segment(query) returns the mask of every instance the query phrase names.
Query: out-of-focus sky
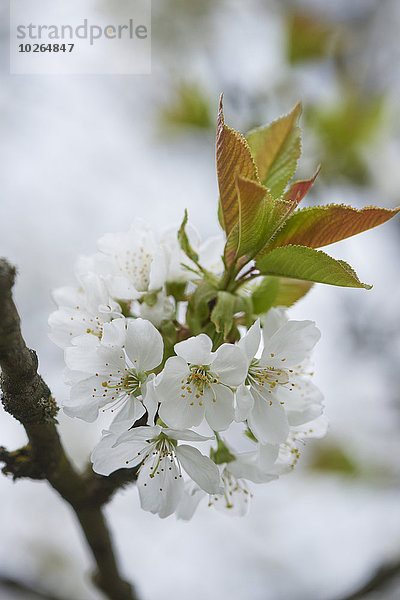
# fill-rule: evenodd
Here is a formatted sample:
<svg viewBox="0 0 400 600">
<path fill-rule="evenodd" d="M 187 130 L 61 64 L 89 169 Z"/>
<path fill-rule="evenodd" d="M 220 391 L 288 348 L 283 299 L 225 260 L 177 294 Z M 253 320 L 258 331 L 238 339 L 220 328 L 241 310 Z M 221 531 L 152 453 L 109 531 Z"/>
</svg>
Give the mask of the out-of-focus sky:
<svg viewBox="0 0 400 600">
<path fill-rule="evenodd" d="M 305 154 L 299 167 L 299 176 L 310 176 L 320 161 L 323 169 L 308 202 L 395 207 L 400 197 L 400 112 L 398 102 L 400 87 L 400 5 L 396 0 L 265 2 L 152 0 L 152 75 L 143 76 L 50 76 L 9 75 L 7 61 L 7 10 L 1 26 L 0 165 L 2 186 L 0 204 L 0 254 L 18 266 L 19 275 L 15 293 L 25 339 L 39 353 L 40 369 L 59 403 L 69 393 L 63 379 L 63 354 L 47 337 L 47 317 L 53 309 L 51 289 L 74 283 L 73 265 L 78 255 L 94 252 L 97 238 L 106 232 L 124 231 L 138 215 L 159 231 L 179 224 L 187 207 L 191 224 L 205 237 L 219 233 L 214 149 L 215 119 L 219 93 L 224 92 L 226 123 L 242 131 L 278 117 L 302 99 L 304 107 L 302 122 Z M 400 225 L 398 220 L 327 249 L 329 253 L 352 264 L 362 280 L 375 285 L 370 292 L 318 285 L 290 311 L 294 318 L 315 320 L 323 333 L 314 356 L 316 382 L 324 392 L 330 429 L 326 440 L 310 442 L 295 473 L 264 486 L 255 486 L 251 513 L 243 519 L 231 519 L 202 505 L 191 523 L 181 523 L 171 517 L 164 521 L 140 510 L 135 487 L 120 492 L 106 509 L 125 575 L 135 582 L 143 600 L 220 598 L 262 600 L 334 600 L 362 583 L 381 563 L 400 557 L 399 442 L 400 277 L 399 272 Z M 89 585 L 90 560 L 70 511 L 45 483 L 0 478 L 0 574 L 20 579 L 69 600 L 100 600 L 100 595 Z M 99 437 L 102 424 L 87 425 L 60 415 L 60 429 L 69 454 L 82 466 Z M 0 444 L 12 449 L 26 443 L 23 428 L 1 409 L 0 416 Z M 86 3 L 89 17 L 96 10 L 116 11 L 111 2 Z M 1 598 L 23 598 L 0 588 Z M 382 599 L 396 598 L 391 590 Z"/>
</svg>

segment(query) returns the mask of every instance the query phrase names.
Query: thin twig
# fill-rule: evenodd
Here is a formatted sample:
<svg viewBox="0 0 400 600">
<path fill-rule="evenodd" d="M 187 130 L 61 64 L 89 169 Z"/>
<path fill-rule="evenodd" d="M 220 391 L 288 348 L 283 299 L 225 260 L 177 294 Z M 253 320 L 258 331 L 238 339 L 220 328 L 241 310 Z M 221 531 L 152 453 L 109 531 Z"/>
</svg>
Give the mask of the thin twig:
<svg viewBox="0 0 400 600">
<path fill-rule="evenodd" d="M 25 476 L 47 479 L 52 486 L 72 507 L 81 526 L 87 542 L 97 565 L 97 570 L 93 576 L 94 583 L 112 600 L 136 600 L 137 597 L 131 585 L 122 579 L 119 573 L 108 528 L 100 507 L 111 498 L 112 493 L 127 481 L 127 476 L 117 476 L 106 482 L 107 478 L 87 477 L 76 472 L 65 453 L 56 426 L 56 417 L 58 408 L 47 385 L 37 372 L 38 363 L 36 353 L 26 347 L 20 331 L 20 319 L 12 298 L 12 289 L 15 277 L 15 270 L 4 259 L 0 259 L 0 355 L 2 400 L 5 410 L 21 422 L 26 431 L 29 442 L 24 448 L 11 453 L 1 449 L 1 460 L 6 463 L 5 471 L 12 474 L 14 478 Z M 133 480 L 136 474 L 131 472 L 128 479 Z"/>
</svg>

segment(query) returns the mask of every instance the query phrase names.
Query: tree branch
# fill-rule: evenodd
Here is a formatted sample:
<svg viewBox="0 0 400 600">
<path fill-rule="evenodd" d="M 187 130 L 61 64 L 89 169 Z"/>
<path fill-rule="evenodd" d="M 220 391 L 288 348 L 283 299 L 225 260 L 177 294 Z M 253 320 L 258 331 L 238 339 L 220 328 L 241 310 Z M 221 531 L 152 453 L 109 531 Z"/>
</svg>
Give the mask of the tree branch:
<svg viewBox="0 0 400 600">
<path fill-rule="evenodd" d="M 136 600 L 137 597 L 130 584 L 123 580 L 119 573 L 108 528 L 100 508 L 120 486 L 135 478 L 136 473 L 122 476 L 117 473 L 113 479 L 84 476 L 76 472 L 66 455 L 56 428 L 58 408 L 47 385 L 37 372 L 38 360 L 35 352 L 27 348 L 20 331 L 20 319 L 12 298 L 12 292 L 16 271 L 5 259 L 0 259 L 0 355 L 2 400 L 5 410 L 22 423 L 26 431 L 29 442 L 24 448 L 11 453 L 2 448 L 0 452 L 0 459 L 6 465 L 3 471 L 12 474 L 14 478 L 25 476 L 47 479 L 51 485 L 72 507 L 81 526 L 87 542 L 97 565 L 97 570 L 93 576 L 94 583 L 112 600 Z"/>
<path fill-rule="evenodd" d="M 392 582 L 396 578 L 400 576 L 400 561 L 390 564 L 381 566 L 363 586 L 349 595 L 341 597 L 341 600 L 359 600 L 366 597 L 371 592 L 381 591 Z"/>
<path fill-rule="evenodd" d="M 18 592 L 22 592 L 23 596 L 20 597 L 27 598 L 29 597 L 32 600 L 61 600 L 61 599 L 45 592 L 37 589 L 31 585 L 26 583 L 4 575 L 0 575 L 0 589 L 7 588 Z"/>
</svg>

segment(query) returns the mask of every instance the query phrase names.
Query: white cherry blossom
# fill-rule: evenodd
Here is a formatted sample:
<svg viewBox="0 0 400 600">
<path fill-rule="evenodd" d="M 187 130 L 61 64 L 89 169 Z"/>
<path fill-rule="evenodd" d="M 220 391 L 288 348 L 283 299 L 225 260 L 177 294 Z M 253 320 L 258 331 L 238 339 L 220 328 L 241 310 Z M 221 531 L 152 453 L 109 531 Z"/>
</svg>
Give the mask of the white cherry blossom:
<svg viewBox="0 0 400 600">
<path fill-rule="evenodd" d="M 221 474 L 222 488 L 219 493 L 209 495 L 208 506 L 212 506 L 221 512 L 225 512 L 231 516 L 244 516 L 249 511 L 250 500 L 253 496 L 248 481 L 256 483 L 265 483 L 277 478 L 284 468 L 277 467 L 276 462 L 279 456 L 280 449 L 278 445 L 265 445 L 257 444 L 256 450 L 235 455 L 233 449 L 229 447 L 229 451 L 234 460 L 219 465 Z M 193 515 L 199 503 L 206 495 L 197 485 L 189 483 L 186 487 L 177 511 L 177 517 L 184 520 L 189 520 Z"/>
<path fill-rule="evenodd" d="M 270 309 L 263 321 L 263 350 L 260 358 L 255 358 L 261 342 L 260 321 L 256 322 L 238 344 L 247 357 L 248 369 L 246 385 L 241 386 L 236 395 L 236 420 L 241 421 L 246 419 L 253 434 L 263 444 L 275 444 L 283 442 L 288 437 L 290 425 L 299 425 L 319 415 L 322 409 L 322 395 L 306 376 L 304 369 L 304 363 L 320 336 L 320 332 L 312 321 L 289 321 L 283 309 Z"/>
<path fill-rule="evenodd" d="M 100 251 L 108 259 L 106 279 L 111 295 L 115 298 L 126 301 L 139 298 L 146 292 L 157 291 L 162 288 L 166 280 L 168 265 L 167 255 L 162 245 L 158 244 L 153 233 L 144 221 L 136 219 L 128 232 L 109 233 L 98 240 L 98 247 Z M 104 261 L 101 268 L 104 269 Z"/>
<path fill-rule="evenodd" d="M 278 458 L 275 464 L 275 471 L 279 474 L 287 473 L 294 469 L 300 458 L 302 449 L 305 445 L 308 438 L 320 438 L 325 436 L 328 428 L 327 418 L 323 415 L 321 415 L 307 424 L 290 427 L 290 431 L 287 439 L 280 445 Z"/>
<path fill-rule="evenodd" d="M 243 353 L 238 347 L 231 344 L 224 344 L 212 353 L 212 341 L 205 333 L 175 344 L 174 349 L 177 355 L 168 359 L 157 383 L 157 389 L 161 405 L 159 411 L 161 419 L 171 427 L 184 428 L 199 425 L 205 419 L 213 430 L 218 431 L 226 429 L 234 419 L 234 389 L 244 382 L 247 372 L 247 365 Z"/>
<path fill-rule="evenodd" d="M 139 319 L 117 319 L 104 326 L 103 343 L 90 349 L 85 343 L 66 349 L 65 356 L 67 367 L 73 372 L 86 373 L 85 377 L 80 376 L 72 386 L 69 400 L 64 403 L 64 411 L 70 416 L 75 416 L 87 421 L 95 421 L 99 410 L 108 407 L 111 412 L 121 408 L 114 421 L 120 425 L 131 424 L 145 414 L 147 408 L 150 423 L 154 417 L 157 407 L 157 402 L 154 385 L 154 375 L 150 372 L 161 363 L 163 352 L 163 341 L 161 335 L 149 321 Z"/>
<path fill-rule="evenodd" d="M 224 490 L 222 494 L 218 494 L 210 495 L 208 506 L 212 506 L 217 510 L 221 512 L 226 512 L 230 514 L 230 516 L 245 516 L 249 510 L 250 500 L 253 495 L 247 483 L 244 479 L 239 479 L 232 475 L 227 465 L 223 470 L 221 474 L 221 478 Z"/>
<path fill-rule="evenodd" d="M 68 347 L 76 337 L 84 335 L 91 335 L 101 340 L 103 325 L 113 319 L 121 316 L 121 307 L 110 296 L 104 280 L 99 276 L 91 272 L 80 275 L 81 288 L 65 287 L 54 290 L 53 297 L 59 308 L 49 316 L 49 323 L 50 329 L 49 336 L 52 341 L 62 348 Z"/>
<path fill-rule="evenodd" d="M 137 483 L 141 505 L 144 510 L 157 514 L 162 518 L 169 516 L 176 510 L 184 492 L 184 482 L 182 470 L 203 490 L 209 493 L 219 492 L 220 488 L 220 478 L 218 469 L 211 459 L 205 456 L 195 447 L 185 444 L 179 444 L 178 441 L 201 442 L 211 439 L 189 430 L 175 430 L 158 426 L 145 426 L 131 429 L 121 434 L 111 432 L 103 432 L 103 438 L 92 453 L 93 468 L 98 474 L 107 475 L 119 468 L 130 468 L 140 465 Z"/>
</svg>

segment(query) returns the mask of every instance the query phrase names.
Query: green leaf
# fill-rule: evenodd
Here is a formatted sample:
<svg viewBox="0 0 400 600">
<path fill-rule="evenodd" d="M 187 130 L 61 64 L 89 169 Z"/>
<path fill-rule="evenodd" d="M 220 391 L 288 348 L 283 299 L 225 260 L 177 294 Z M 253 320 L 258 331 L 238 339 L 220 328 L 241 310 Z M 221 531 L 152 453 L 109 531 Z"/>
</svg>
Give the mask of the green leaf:
<svg viewBox="0 0 400 600">
<path fill-rule="evenodd" d="M 248 329 L 252 325 L 254 320 L 253 317 L 254 308 L 253 307 L 252 297 L 243 291 L 242 292 L 238 291 L 235 295 L 235 301 L 234 314 L 237 315 L 237 313 L 243 313 L 244 317 L 244 323 L 242 318 L 241 320 L 241 324 L 245 324 Z M 231 339 L 234 332 L 231 332 Z M 240 340 L 240 333 L 238 338 Z"/>
<path fill-rule="evenodd" d="M 272 306 L 291 306 L 306 294 L 311 288 L 313 284 L 312 282 L 273 276 L 267 276 L 262 279 L 260 284 L 256 287 L 252 295 L 254 310 L 255 314 L 265 314 Z"/>
<path fill-rule="evenodd" d="M 235 301 L 236 299 L 234 295 L 225 291 L 219 291 L 217 297 L 216 303 L 211 313 L 211 320 L 215 325 L 217 333 L 223 333 L 224 339 L 228 338 L 230 332 L 234 324 Z"/>
<path fill-rule="evenodd" d="M 183 251 L 196 265 L 198 265 L 199 257 L 197 253 L 193 250 L 191 246 L 185 230 L 186 225 L 188 221 L 188 214 L 186 208 L 185 211 L 184 218 L 180 227 L 178 231 L 178 240 Z"/>
<path fill-rule="evenodd" d="M 256 265 L 262 274 L 286 277 L 340 286 L 370 289 L 372 286 L 360 282 L 355 272 L 348 264 L 343 261 L 334 259 L 323 252 L 303 246 L 293 246 L 290 245 L 275 249 L 257 261 Z"/>
<path fill-rule="evenodd" d="M 252 295 L 253 306 L 255 314 L 264 314 L 272 307 L 277 296 L 280 286 L 278 277 L 267 276 L 262 278 L 261 282 L 255 289 Z"/>
<path fill-rule="evenodd" d="M 247 140 L 258 171 L 259 178 L 264 185 L 268 187 L 273 197 L 280 197 L 295 171 L 301 152 L 301 133 L 297 123 L 301 110 L 301 105 L 297 104 L 293 110 L 288 114 L 275 121 L 271 124 L 251 131 L 246 135 Z"/>
<path fill-rule="evenodd" d="M 285 246 L 289 244 L 307 246 L 315 248 L 330 244 L 352 236 L 377 226 L 389 220 L 400 211 L 400 206 L 392 210 L 374 207 L 367 207 L 359 210 L 349 206 L 332 204 L 325 206 L 314 206 L 297 211 L 291 215 L 277 234 L 269 248 L 270 249 Z"/>
<path fill-rule="evenodd" d="M 295 279 L 285 278 L 279 278 L 279 289 L 276 297 L 273 303 L 273 306 L 284 306 L 289 307 L 306 295 L 313 285 L 314 282 Z"/>
<path fill-rule="evenodd" d="M 207 282 L 203 281 L 197 288 L 189 301 L 187 313 L 187 322 L 194 336 L 203 331 L 203 326 L 208 320 L 210 313 L 210 304 L 214 301 L 217 296 L 217 290 Z"/>
<path fill-rule="evenodd" d="M 228 266 L 238 258 L 242 259 L 239 264 L 240 268 L 252 259 L 263 248 L 268 244 L 285 219 L 292 206 L 284 200 L 275 200 L 270 194 L 268 189 L 256 182 L 238 176 L 236 182 L 239 207 L 239 220 L 228 237 L 224 253 L 225 261 Z"/>
<path fill-rule="evenodd" d="M 236 178 L 238 174 L 252 180 L 258 181 L 257 170 L 254 162 L 246 139 L 238 132 L 227 127 L 224 122 L 222 99 L 221 95 L 217 124 L 216 155 L 217 171 L 220 199 L 222 225 L 228 237 L 230 232 L 238 221 L 239 215 L 239 211 L 236 186 Z"/>
</svg>

